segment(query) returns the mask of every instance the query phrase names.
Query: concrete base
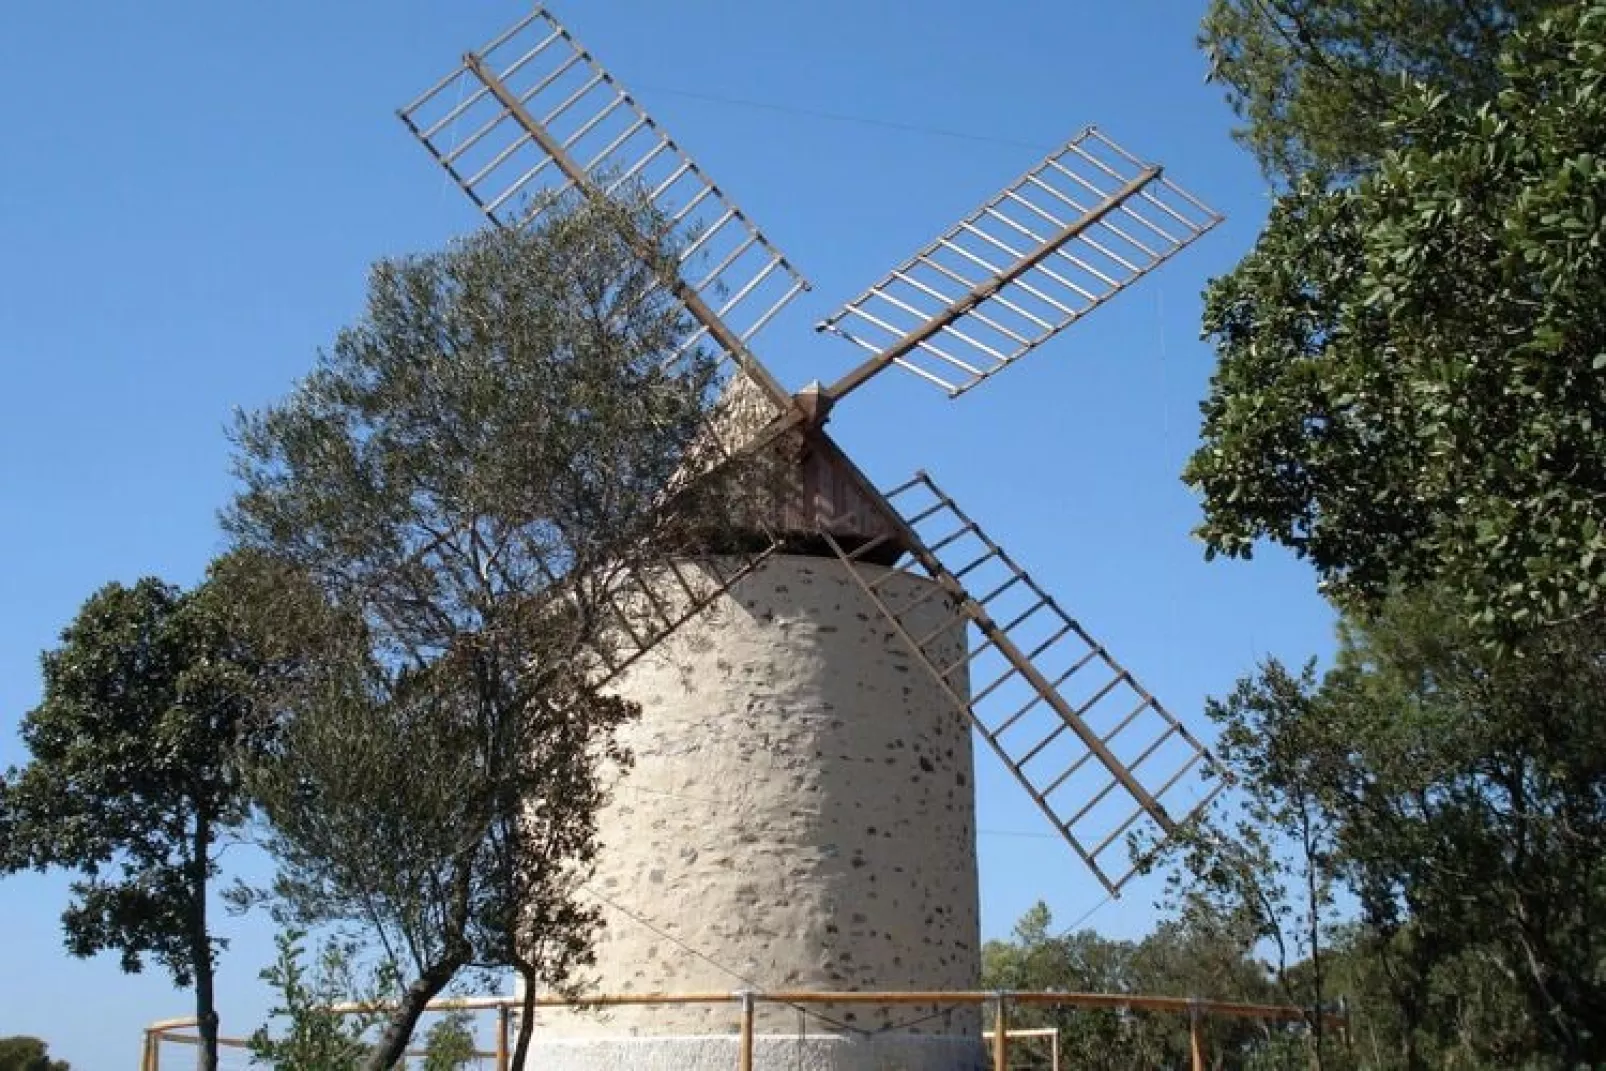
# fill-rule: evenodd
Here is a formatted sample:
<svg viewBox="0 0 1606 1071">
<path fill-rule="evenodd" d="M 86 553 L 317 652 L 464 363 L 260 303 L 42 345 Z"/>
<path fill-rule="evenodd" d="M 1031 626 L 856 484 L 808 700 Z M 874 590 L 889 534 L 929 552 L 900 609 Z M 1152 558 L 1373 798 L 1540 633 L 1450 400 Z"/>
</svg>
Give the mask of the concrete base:
<svg viewBox="0 0 1606 1071">
<path fill-rule="evenodd" d="M 865 1037 L 815 1036 L 801 1037 L 759 1036 L 754 1041 L 754 1071 L 985 1071 L 989 1066 L 982 1042 L 973 1037 L 897 1034 Z M 733 1036 L 557 1039 L 533 1041 L 525 1071 L 737 1071 L 739 1057 L 738 1038 Z"/>
</svg>

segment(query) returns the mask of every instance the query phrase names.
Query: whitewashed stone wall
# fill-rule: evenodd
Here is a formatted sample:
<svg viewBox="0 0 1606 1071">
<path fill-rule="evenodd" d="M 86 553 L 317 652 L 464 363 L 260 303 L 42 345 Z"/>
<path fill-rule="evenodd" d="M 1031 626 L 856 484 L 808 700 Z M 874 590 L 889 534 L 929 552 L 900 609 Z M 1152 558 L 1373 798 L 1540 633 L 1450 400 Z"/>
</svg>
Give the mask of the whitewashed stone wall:
<svg viewBox="0 0 1606 1071">
<path fill-rule="evenodd" d="M 625 733 L 636 763 L 619 781 L 601 820 L 602 850 L 591 885 L 606 902 L 590 990 L 612 993 L 814 990 L 964 990 L 979 986 L 980 963 L 971 743 L 967 724 L 836 559 L 775 558 L 619 679 L 616 690 L 642 703 L 644 716 Z M 631 1036 L 662 1036 L 728 1035 L 736 1029 L 736 1010 L 730 1006 L 621 1007 L 591 1012 L 543 1012 L 537 1024 L 543 1068 L 603 1066 L 589 1061 Z M 840 1043 L 876 1030 L 883 1055 L 899 1034 L 932 1052 L 967 1052 L 978 1027 L 974 1009 L 904 1026 L 933 1008 L 840 1006 L 821 1009 L 848 1029 L 810 1058 L 810 1066 L 859 1067 Z M 760 1008 L 759 1032 L 794 1036 L 800 1024 L 795 1010 Z M 919 635 L 939 628 L 952 611 L 941 597 L 927 600 L 912 624 Z M 913 601 L 927 582 L 900 575 L 881 588 L 890 600 Z M 961 658 L 962 629 L 946 637 L 945 663 Z M 967 1060 L 891 1064 L 880 1058 L 870 1066 L 969 1066 Z M 585 1056 L 567 1040 L 614 1038 Z M 835 1029 L 811 1017 L 806 1028 L 817 1035 Z M 554 1045 L 573 1054 L 553 1065 Z M 871 579 L 886 570 L 861 566 Z"/>
</svg>

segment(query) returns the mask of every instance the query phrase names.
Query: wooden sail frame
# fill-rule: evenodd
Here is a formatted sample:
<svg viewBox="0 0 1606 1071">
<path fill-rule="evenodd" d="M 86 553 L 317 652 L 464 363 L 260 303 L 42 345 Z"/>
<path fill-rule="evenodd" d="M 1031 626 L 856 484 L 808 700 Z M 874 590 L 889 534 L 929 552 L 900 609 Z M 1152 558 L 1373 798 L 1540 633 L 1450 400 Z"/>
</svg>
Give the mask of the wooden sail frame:
<svg viewBox="0 0 1606 1071">
<path fill-rule="evenodd" d="M 1205 806 L 1226 782 L 1216 761 L 1188 729 L 924 472 L 884 495 L 902 521 L 899 539 L 910 551 L 901 568 L 878 573 L 858 567 L 873 546 L 850 550 L 828 540 L 857 585 L 1020 783 L 1052 825 L 1113 895 L 1139 868 L 1133 859 L 1112 866 L 1111 853 L 1148 824 L 1165 837 Z M 946 597 L 952 612 L 941 626 L 916 633 L 907 622 L 933 597 Z M 968 627 L 975 635 L 962 658 L 945 664 L 934 655 L 955 627 Z M 891 591 L 908 589 L 888 581 L 906 572 L 934 582 L 915 600 L 893 601 Z M 1144 767 L 1165 770 L 1150 780 Z"/>
</svg>

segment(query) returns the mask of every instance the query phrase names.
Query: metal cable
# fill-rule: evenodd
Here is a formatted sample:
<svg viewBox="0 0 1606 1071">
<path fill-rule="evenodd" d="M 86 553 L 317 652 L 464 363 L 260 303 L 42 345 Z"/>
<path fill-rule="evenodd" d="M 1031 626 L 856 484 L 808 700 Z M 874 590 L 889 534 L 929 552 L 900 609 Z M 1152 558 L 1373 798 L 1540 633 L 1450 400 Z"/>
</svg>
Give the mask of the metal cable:
<svg viewBox="0 0 1606 1071">
<path fill-rule="evenodd" d="M 1055 935 L 1055 939 L 1064 938 L 1080 927 L 1094 914 L 1110 903 L 1115 899 L 1114 894 L 1107 894 L 1105 897 L 1085 912 L 1071 924 Z"/>
<path fill-rule="evenodd" d="M 615 902 L 588 885 L 581 885 L 585 890 L 601 902 L 656 935 L 741 982 L 755 993 L 762 994 L 764 990 L 763 985 L 690 945 Z M 796 1010 L 843 1031 L 867 1037 L 873 1032 L 839 1020 L 800 1003 L 773 1002 Z"/>
<path fill-rule="evenodd" d="M 763 987 L 758 983 L 660 928 L 638 915 L 625 908 L 587 884 L 581 884 L 584 890 L 601 902 L 660 938 L 669 942 L 730 976 L 756 992 L 761 991 Z"/>
</svg>

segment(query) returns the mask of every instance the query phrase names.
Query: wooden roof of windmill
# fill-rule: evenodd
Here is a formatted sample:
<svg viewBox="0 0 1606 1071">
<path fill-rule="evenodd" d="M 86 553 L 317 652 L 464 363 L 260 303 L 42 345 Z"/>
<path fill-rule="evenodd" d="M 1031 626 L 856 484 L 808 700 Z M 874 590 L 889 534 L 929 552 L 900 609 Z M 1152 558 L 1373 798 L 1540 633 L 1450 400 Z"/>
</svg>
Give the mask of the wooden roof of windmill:
<svg viewBox="0 0 1606 1071">
<path fill-rule="evenodd" d="M 788 429 L 769 449 L 769 456 L 778 462 L 780 470 L 759 468 L 753 477 L 768 485 L 743 502 L 753 525 L 781 538 L 793 552 L 827 551 L 819 537 L 825 532 L 846 548 L 880 539 L 882 545 L 864 557 L 868 561 L 891 565 L 906 551 L 896 531 L 860 478 L 826 434 L 822 420 Z M 733 376 L 718 400 L 707 434 L 728 446 L 750 442 L 776 419 L 775 405 L 761 387 L 743 374 Z M 799 400 L 808 409 L 815 384 L 801 392 Z"/>
</svg>

